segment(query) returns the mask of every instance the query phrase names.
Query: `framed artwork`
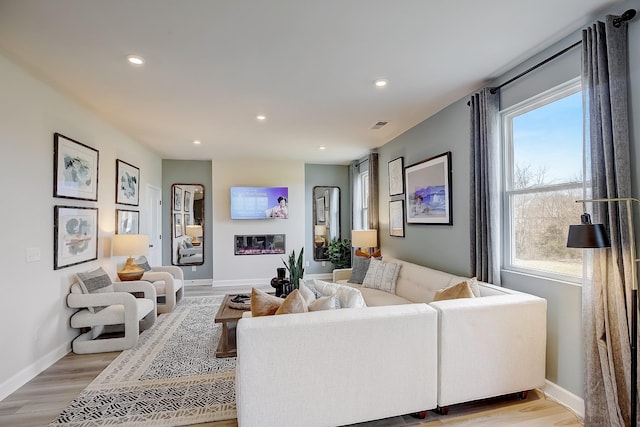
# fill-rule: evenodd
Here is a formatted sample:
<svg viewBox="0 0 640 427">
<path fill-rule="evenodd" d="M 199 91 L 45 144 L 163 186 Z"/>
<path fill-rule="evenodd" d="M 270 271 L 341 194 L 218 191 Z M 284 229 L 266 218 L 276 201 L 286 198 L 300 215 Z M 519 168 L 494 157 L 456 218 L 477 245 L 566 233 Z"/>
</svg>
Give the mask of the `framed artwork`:
<svg viewBox="0 0 640 427">
<path fill-rule="evenodd" d="M 318 197 L 320 198 L 316 198 L 316 223 L 320 225 L 325 224 L 326 222 L 325 209 L 326 211 L 325 204 L 325 198 L 323 197 Z"/>
<path fill-rule="evenodd" d="M 93 148 L 58 133 L 54 133 L 54 181 L 53 197 L 94 201 L 98 201 L 98 183 L 99 151 Z"/>
<path fill-rule="evenodd" d="M 184 193 L 184 212 L 190 212 L 191 210 L 192 200 L 192 196 L 191 192 L 185 190 Z"/>
<path fill-rule="evenodd" d="M 407 224 L 433 224 L 452 225 L 451 160 L 451 152 L 447 152 L 410 166 L 405 169 L 405 175 L 406 195 L 405 200 L 407 220 Z"/>
<path fill-rule="evenodd" d="M 388 162 L 389 191 L 389 196 L 400 195 L 404 193 L 403 164 L 403 156 Z"/>
<path fill-rule="evenodd" d="M 176 211 L 181 211 L 182 209 L 182 188 L 177 186 L 172 187 L 174 191 L 173 198 L 173 210 Z"/>
<path fill-rule="evenodd" d="M 116 203 L 119 204 L 138 206 L 139 204 L 139 194 L 140 172 L 138 168 L 119 159 L 116 159 Z"/>
<path fill-rule="evenodd" d="M 391 236 L 404 237 L 404 200 L 399 200 L 395 201 L 389 201 L 389 235 Z"/>
<path fill-rule="evenodd" d="M 182 214 L 180 213 L 174 213 L 174 237 L 180 237 L 183 235 L 183 231 Z"/>
<path fill-rule="evenodd" d="M 184 226 L 186 227 L 188 225 L 193 225 L 191 221 L 191 214 L 184 214 Z"/>
<path fill-rule="evenodd" d="M 97 259 L 98 239 L 98 209 L 94 208 L 65 206 L 54 206 L 54 270 L 56 270 L 90 261 Z"/>
<path fill-rule="evenodd" d="M 116 209 L 116 222 L 117 226 L 116 230 L 116 234 L 139 234 L 139 211 Z"/>
</svg>

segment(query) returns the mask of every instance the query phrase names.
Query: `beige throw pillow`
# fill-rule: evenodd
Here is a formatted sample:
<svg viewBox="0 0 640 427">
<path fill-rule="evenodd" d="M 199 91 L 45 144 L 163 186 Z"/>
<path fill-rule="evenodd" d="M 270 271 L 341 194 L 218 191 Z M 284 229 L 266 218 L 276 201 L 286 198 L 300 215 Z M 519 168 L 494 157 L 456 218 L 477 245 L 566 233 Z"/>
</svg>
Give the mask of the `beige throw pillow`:
<svg viewBox="0 0 640 427">
<path fill-rule="evenodd" d="M 276 315 L 296 313 L 304 313 L 309 311 L 306 303 L 304 298 L 298 289 L 295 289 L 285 298 L 282 304 L 275 313 Z"/>
<path fill-rule="evenodd" d="M 395 294 L 396 283 L 401 266 L 401 264 L 392 263 L 381 261 L 375 258 L 371 258 L 370 261 L 369 267 L 362 283 L 364 287 L 381 290 L 393 294 Z"/>
<path fill-rule="evenodd" d="M 253 287 L 251 295 L 251 309 L 252 317 L 274 315 L 283 303 L 284 299 L 266 293 Z"/>
<path fill-rule="evenodd" d="M 438 301 L 454 299 L 463 298 L 474 298 L 474 295 L 468 282 L 464 281 L 450 287 L 438 290 L 436 293 L 433 301 Z"/>
</svg>

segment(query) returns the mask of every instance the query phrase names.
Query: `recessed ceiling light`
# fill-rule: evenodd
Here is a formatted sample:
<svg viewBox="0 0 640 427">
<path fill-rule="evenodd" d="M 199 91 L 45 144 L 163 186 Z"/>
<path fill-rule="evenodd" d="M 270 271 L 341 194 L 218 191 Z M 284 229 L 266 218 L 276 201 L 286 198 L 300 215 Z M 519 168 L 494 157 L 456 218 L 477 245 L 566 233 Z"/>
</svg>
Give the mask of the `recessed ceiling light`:
<svg viewBox="0 0 640 427">
<path fill-rule="evenodd" d="M 193 144 L 198 145 L 202 144 L 201 143 L 201 141 L 199 140 L 195 140 L 194 139 Z"/>
<path fill-rule="evenodd" d="M 376 79 L 374 82 L 375 87 L 378 88 L 383 88 L 387 86 L 389 82 L 387 81 L 389 80 L 381 79 Z"/>
<path fill-rule="evenodd" d="M 256 118 L 257 120 L 262 121 L 266 120 L 266 116 L 264 115 L 257 115 Z"/>
<path fill-rule="evenodd" d="M 145 61 L 141 56 L 133 55 L 128 55 L 127 58 L 128 62 L 134 65 L 143 65 Z"/>
<path fill-rule="evenodd" d="M 319 146 L 318 149 L 322 151 L 322 150 L 326 150 L 326 146 Z"/>
</svg>

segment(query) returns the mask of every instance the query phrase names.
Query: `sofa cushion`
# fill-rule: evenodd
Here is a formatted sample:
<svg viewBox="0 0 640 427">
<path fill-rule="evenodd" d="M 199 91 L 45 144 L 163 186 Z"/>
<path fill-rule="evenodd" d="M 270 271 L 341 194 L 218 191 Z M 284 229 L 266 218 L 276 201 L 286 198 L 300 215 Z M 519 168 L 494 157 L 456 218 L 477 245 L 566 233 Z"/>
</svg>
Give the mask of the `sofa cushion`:
<svg viewBox="0 0 640 427">
<path fill-rule="evenodd" d="M 82 292 L 86 294 L 112 292 L 114 292 L 114 288 L 111 279 L 101 266 L 97 269 L 89 272 L 77 273 L 76 275 L 79 281 Z M 94 307 L 87 307 L 91 313 L 95 313 L 105 308 L 104 306 L 98 306 Z"/>
<path fill-rule="evenodd" d="M 368 270 L 362 283 L 364 287 L 382 290 L 391 293 L 395 295 L 396 283 L 401 266 L 402 264 L 386 262 L 373 258 L 371 258 Z"/>
<path fill-rule="evenodd" d="M 337 304 L 336 308 L 359 308 L 367 306 L 359 290 L 347 285 L 340 285 L 335 283 L 327 282 L 318 279 L 314 279 L 315 288 L 323 294 L 323 296 L 336 295 Z"/>
<path fill-rule="evenodd" d="M 316 299 L 308 305 L 308 309 L 310 312 L 328 310 L 335 309 L 337 304 L 337 298 L 334 294 L 329 296 L 324 296 Z"/>
<path fill-rule="evenodd" d="M 286 297 L 280 306 L 275 313 L 276 315 L 296 313 L 303 313 L 308 312 L 307 304 L 304 298 L 298 289 L 295 289 Z"/>
<path fill-rule="evenodd" d="M 370 263 L 370 258 L 361 256 L 357 256 L 353 258 L 351 276 L 348 281 L 349 283 L 362 284 L 368 270 Z"/>
<path fill-rule="evenodd" d="M 266 316 L 275 314 L 283 303 L 283 299 L 267 293 L 256 288 L 252 288 L 251 297 L 251 309 L 252 317 Z"/>
<path fill-rule="evenodd" d="M 308 305 L 312 303 L 316 298 L 316 296 L 314 292 L 301 280 L 300 280 L 299 284 L 299 288 L 298 288 L 300 293 L 304 299 L 306 304 Z"/>
<path fill-rule="evenodd" d="M 465 298 L 473 298 L 475 297 L 471 289 L 471 287 L 467 281 L 463 281 L 459 283 L 450 287 L 438 290 L 435 295 L 433 301 L 438 301 L 454 299 Z"/>
</svg>

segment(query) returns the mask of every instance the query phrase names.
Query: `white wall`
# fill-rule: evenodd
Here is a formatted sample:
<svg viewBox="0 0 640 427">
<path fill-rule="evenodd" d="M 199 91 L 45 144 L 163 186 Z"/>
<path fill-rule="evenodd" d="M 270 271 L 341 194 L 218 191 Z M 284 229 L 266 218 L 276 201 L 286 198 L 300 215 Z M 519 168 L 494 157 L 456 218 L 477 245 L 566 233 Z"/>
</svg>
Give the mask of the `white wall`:
<svg viewBox="0 0 640 427">
<path fill-rule="evenodd" d="M 291 161 L 267 161 L 260 159 L 245 159 L 234 161 L 213 161 L 213 228 L 211 237 L 214 243 L 213 254 L 213 286 L 252 285 L 268 284 L 272 278 L 276 276 L 276 268 L 283 267 L 282 261 L 294 249 L 297 255 L 304 244 L 304 228 L 307 211 L 305 205 L 305 178 L 304 163 Z M 232 186 L 288 187 L 288 219 L 249 220 L 230 220 L 230 190 Z M 252 234 L 286 234 L 286 255 L 234 255 L 234 235 L 249 235 Z"/>
<path fill-rule="evenodd" d="M 110 258 L 110 243 L 115 227 L 115 159 L 119 158 L 140 168 L 141 175 L 139 208 L 125 207 L 141 211 L 141 233 L 148 228 L 146 197 L 147 184 L 161 186 L 161 160 L 159 156 L 107 124 L 89 111 L 27 73 L 4 57 L 0 56 L 0 174 L 3 183 L 0 222 L 3 226 L 0 251 L 2 309 L 0 313 L 0 338 L 3 346 L 0 367 L 0 399 L 5 397 L 65 354 L 70 350 L 70 342 L 78 333 L 69 327 L 70 310 L 65 303 L 70 283 L 75 272 L 89 270 L 102 265 L 115 273 L 115 267 Z M 53 135 L 55 131 L 99 150 L 98 203 L 53 198 Z M 53 271 L 53 209 L 55 205 L 99 207 L 99 232 L 98 261 Z M 25 257 L 26 248 L 38 248 L 41 257 L 39 262 L 27 263 Z"/>
</svg>

